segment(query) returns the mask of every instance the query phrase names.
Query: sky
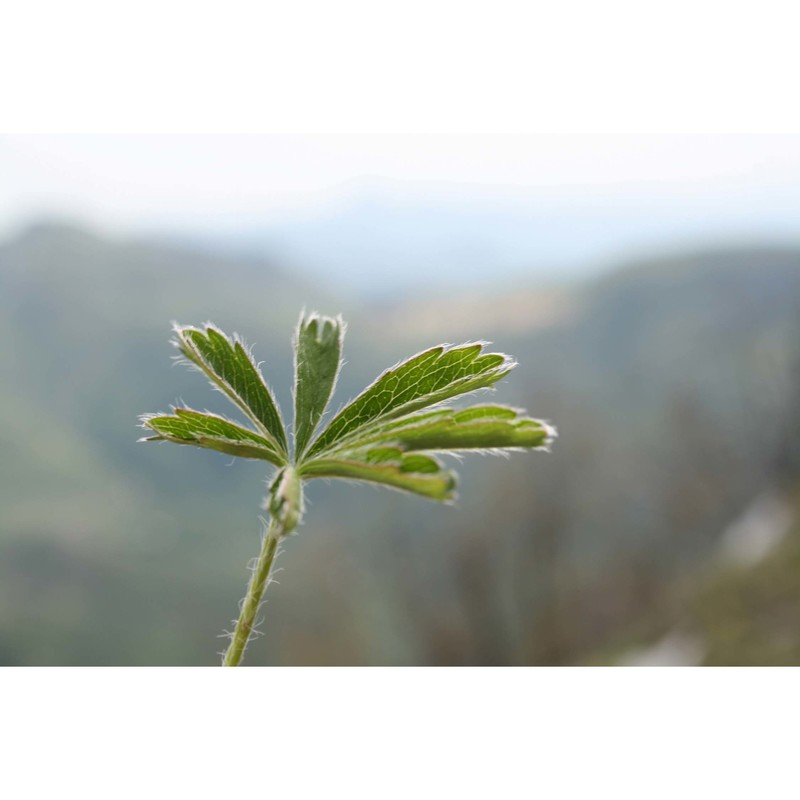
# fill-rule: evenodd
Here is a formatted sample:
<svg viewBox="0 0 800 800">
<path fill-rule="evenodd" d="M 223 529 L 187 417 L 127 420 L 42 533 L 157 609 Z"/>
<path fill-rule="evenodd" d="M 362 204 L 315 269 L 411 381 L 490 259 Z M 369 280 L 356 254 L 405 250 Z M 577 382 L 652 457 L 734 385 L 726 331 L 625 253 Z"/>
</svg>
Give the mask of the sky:
<svg viewBox="0 0 800 800">
<path fill-rule="evenodd" d="M 384 289 L 404 288 L 433 275 L 444 281 L 457 274 L 468 282 L 490 273 L 534 275 L 545 278 L 583 274 L 593 266 L 655 250 L 748 240 L 795 241 L 800 213 L 800 136 L 794 135 L 376 135 L 5 135 L 0 138 L 0 236 L 12 235 L 20 226 L 45 218 L 66 218 L 116 234 L 167 234 L 262 250 L 301 270 L 359 285 L 374 284 L 378 274 Z"/>
</svg>

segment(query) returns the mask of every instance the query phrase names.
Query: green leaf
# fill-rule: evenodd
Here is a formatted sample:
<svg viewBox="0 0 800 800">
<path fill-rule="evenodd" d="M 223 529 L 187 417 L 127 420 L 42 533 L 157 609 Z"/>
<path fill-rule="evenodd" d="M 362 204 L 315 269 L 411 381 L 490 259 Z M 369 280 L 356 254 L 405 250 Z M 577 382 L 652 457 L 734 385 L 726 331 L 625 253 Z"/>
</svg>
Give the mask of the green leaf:
<svg viewBox="0 0 800 800">
<path fill-rule="evenodd" d="M 295 341 L 295 420 L 294 425 L 296 458 L 302 454 L 327 406 L 333 391 L 341 364 L 342 343 L 344 332 L 344 324 L 340 317 L 333 319 L 313 313 L 309 315 L 301 315 Z"/>
<path fill-rule="evenodd" d="M 316 459 L 304 463 L 298 470 L 302 478 L 338 478 L 379 483 L 391 488 L 408 491 L 437 501 L 450 502 L 455 497 L 456 473 L 446 469 L 438 460 L 426 455 L 404 453 L 398 448 L 382 447 L 359 452 L 343 452 L 335 457 Z"/>
<path fill-rule="evenodd" d="M 475 405 L 458 411 L 446 403 L 454 397 L 492 386 L 516 365 L 507 355 L 484 352 L 484 343 L 432 347 L 390 369 L 340 411 L 314 441 L 313 436 L 333 392 L 342 359 L 343 320 L 303 314 L 300 319 L 295 340 L 295 449 L 294 466 L 287 451 L 285 430 L 272 394 L 243 344 L 209 325 L 201 328 L 176 326 L 177 344 L 184 356 L 210 378 L 257 426 L 255 432 L 216 415 L 178 408 L 173 414 L 143 417 L 143 425 L 157 434 L 149 440 L 164 440 L 207 448 L 242 457 L 262 459 L 282 468 L 269 507 L 293 527 L 302 513 L 301 480 L 320 477 L 370 481 L 444 502 L 453 499 L 456 475 L 431 455 L 435 452 L 494 451 L 513 449 L 547 449 L 556 432 L 545 422 L 525 416 L 523 411 L 500 405 Z"/>
<path fill-rule="evenodd" d="M 521 411 L 508 407 L 496 405 L 473 406 L 462 410 L 442 409 L 424 414 L 413 414 L 385 425 L 372 427 L 357 437 L 350 437 L 344 447 L 355 449 L 368 445 L 386 444 L 398 446 L 405 451 L 430 451 L 491 450 L 520 448 L 547 449 L 555 435 L 554 428 L 545 422 L 523 416 Z"/>
<path fill-rule="evenodd" d="M 204 330 L 189 326 L 175 325 L 176 345 L 184 356 L 199 369 L 244 413 L 253 421 L 265 437 L 273 443 L 275 450 L 287 454 L 287 442 L 284 426 L 273 395 L 256 365 L 242 343 L 237 338 L 232 341 L 212 325 L 206 325 Z"/>
<path fill-rule="evenodd" d="M 146 438 L 145 441 L 169 441 L 179 444 L 191 445 L 214 450 L 238 457 L 266 460 L 278 466 L 286 463 L 285 455 L 277 451 L 271 441 L 222 417 L 208 413 L 203 413 L 187 409 L 175 409 L 174 414 L 168 415 L 146 415 L 141 418 L 142 426 L 155 432 L 156 436 Z"/>
<path fill-rule="evenodd" d="M 476 343 L 450 347 L 442 345 L 425 351 L 383 373 L 379 378 L 335 417 L 310 448 L 307 455 L 312 456 L 329 450 L 344 438 L 352 438 L 369 426 L 396 418 L 478 389 L 491 387 L 515 366 L 515 362 L 503 354 L 483 353 L 484 344 Z"/>
</svg>

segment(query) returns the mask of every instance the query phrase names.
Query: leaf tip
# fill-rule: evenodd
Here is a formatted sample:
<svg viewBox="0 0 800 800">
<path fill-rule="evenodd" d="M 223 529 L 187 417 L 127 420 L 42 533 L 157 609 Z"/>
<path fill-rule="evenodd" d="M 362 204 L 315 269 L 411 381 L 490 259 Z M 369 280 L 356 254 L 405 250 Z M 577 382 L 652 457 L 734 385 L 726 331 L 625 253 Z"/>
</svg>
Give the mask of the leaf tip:
<svg viewBox="0 0 800 800">
<path fill-rule="evenodd" d="M 540 423 L 545 432 L 545 438 L 542 444 L 534 449 L 545 452 L 550 453 L 552 452 L 552 447 L 559 434 L 557 427 L 548 421 L 546 420 L 539 420 Z"/>
<path fill-rule="evenodd" d="M 145 429 L 152 429 L 150 422 L 154 417 L 160 416 L 156 413 L 145 413 L 147 414 L 142 414 L 137 417 L 138 423 L 137 427 Z"/>
<path fill-rule="evenodd" d="M 296 346 L 300 336 L 306 332 L 310 333 L 318 344 L 326 344 L 337 338 L 342 340 L 345 329 L 345 323 L 341 314 L 332 317 L 324 315 L 316 311 L 309 312 L 304 307 L 300 314 L 296 330 L 295 341 Z"/>
</svg>

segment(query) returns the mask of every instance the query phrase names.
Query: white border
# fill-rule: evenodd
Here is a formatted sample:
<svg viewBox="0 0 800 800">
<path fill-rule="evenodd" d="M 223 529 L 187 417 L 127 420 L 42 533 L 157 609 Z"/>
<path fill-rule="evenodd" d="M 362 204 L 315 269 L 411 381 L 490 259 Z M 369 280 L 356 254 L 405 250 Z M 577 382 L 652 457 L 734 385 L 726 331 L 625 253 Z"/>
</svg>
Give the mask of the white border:
<svg viewBox="0 0 800 800">
<path fill-rule="evenodd" d="M 622 132 L 635 133 L 800 131 L 800 111 L 795 100 L 799 61 L 796 3 L 780 1 L 726 3 L 709 0 L 655 2 L 567 0 L 489 3 L 411 0 L 400 5 L 350 0 L 339 2 L 178 2 L 171 0 L 124 2 L 29 0 L 4 7 L 0 21 L 0 130 L 8 132 L 406 132 Z"/>
<path fill-rule="evenodd" d="M 80 796 L 84 798 L 198 797 L 243 796 L 383 798 L 433 797 L 601 797 L 640 798 L 708 797 L 743 798 L 792 796 L 796 782 L 796 743 L 793 733 L 800 710 L 794 669 L 396 669 L 9 669 L 2 671 L 4 711 L 0 746 L 4 755 L 3 785 L 9 797 Z"/>
</svg>

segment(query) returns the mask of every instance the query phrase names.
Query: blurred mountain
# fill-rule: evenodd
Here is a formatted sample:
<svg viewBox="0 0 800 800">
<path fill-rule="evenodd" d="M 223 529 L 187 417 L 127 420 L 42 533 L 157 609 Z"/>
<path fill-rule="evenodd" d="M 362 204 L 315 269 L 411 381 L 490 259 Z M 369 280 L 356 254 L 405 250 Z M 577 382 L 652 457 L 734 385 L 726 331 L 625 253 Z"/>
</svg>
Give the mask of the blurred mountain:
<svg viewBox="0 0 800 800">
<path fill-rule="evenodd" d="M 455 285 L 475 292 L 508 280 L 562 285 L 592 278 L 613 268 L 616 262 L 633 254 L 646 254 L 679 244 L 685 249 L 709 242 L 785 242 L 797 247 L 797 200 L 785 177 L 777 186 L 745 189 L 726 183 L 677 192 L 668 181 L 658 183 L 658 192 L 634 181 L 604 186 L 563 186 L 538 191 L 524 186 L 395 181 L 365 177 L 334 188 L 305 207 L 286 211 L 281 217 L 224 226 L 221 220 L 194 234 L 196 239 L 278 255 L 287 263 L 296 264 L 319 280 L 342 283 L 363 297 L 383 299 L 399 292 L 415 292 L 420 285 L 439 291 Z"/>
<path fill-rule="evenodd" d="M 759 248 L 698 253 L 627 266 L 610 276 L 569 289 L 520 285 L 383 299 L 380 305 L 358 307 L 278 262 L 155 240 L 122 240 L 61 224 L 33 226 L 0 246 L 0 412 L 7 421 L 0 435 L 0 663 L 215 663 L 214 651 L 243 590 L 246 563 L 258 548 L 258 507 L 266 476 L 261 466 L 191 449 L 137 444 L 136 417 L 184 398 L 189 406 L 229 411 L 198 375 L 171 366 L 168 323 L 211 320 L 251 341 L 284 410 L 290 409 L 291 330 L 302 306 L 345 315 L 349 323 L 345 368 L 334 404 L 341 403 L 388 365 L 435 341 L 490 340 L 521 362 L 496 396 L 555 422 L 562 433 L 553 453 L 462 465 L 462 498 L 456 510 L 364 487 L 311 485 L 307 524 L 285 544 L 285 578 L 270 593 L 265 638 L 253 647 L 250 663 L 577 663 L 617 641 L 636 617 L 662 618 L 677 579 L 714 559 L 724 532 L 760 494 L 797 471 L 796 435 L 800 354 L 800 250 Z"/>
</svg>

